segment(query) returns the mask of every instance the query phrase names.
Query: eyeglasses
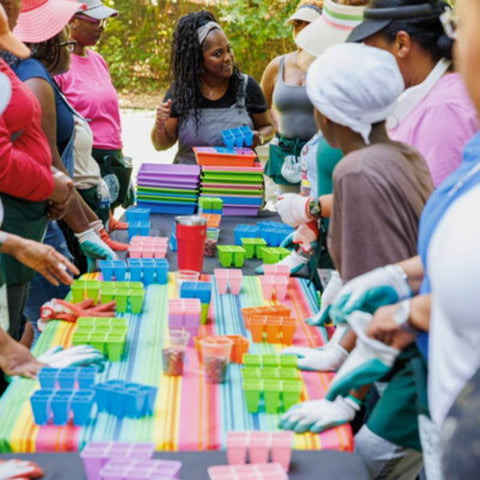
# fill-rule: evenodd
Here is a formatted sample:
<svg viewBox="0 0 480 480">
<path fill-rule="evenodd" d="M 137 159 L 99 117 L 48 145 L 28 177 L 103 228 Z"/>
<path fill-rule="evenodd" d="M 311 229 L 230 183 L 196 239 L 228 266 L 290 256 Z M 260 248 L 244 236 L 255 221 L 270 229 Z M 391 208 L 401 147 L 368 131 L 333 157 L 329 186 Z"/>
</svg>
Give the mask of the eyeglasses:
<svg viewBox="0 0 480 480">
<path fill-rule="evenodd" d="M 73 52 L 76 46 L 77 42 L 74 40 L 69 40 L 67 41 L 61 42 L 59 45 L 60 48 L 67 47 L 67 48 L 69 52 Z"/>
<path fill-rule="evenodd" d="M 90 23 L 94 25 L 98 28 L 106 28 L 108 24 L 109 18 L 99 19 L 95 19 L 86 15 L 78 14 L 74 16 L 75 18 L 80 19 L 88 23 Z"/>
<path fill-rule="evenodd" d="M 456 39 L 457 35 L 457 31 L 459 26 L 459 16 L 455 14 L 453 10 L 447 9 L 439 18 L 441 22 L 444 31 L 447 36 L 451 39 Z"/>
</svg>

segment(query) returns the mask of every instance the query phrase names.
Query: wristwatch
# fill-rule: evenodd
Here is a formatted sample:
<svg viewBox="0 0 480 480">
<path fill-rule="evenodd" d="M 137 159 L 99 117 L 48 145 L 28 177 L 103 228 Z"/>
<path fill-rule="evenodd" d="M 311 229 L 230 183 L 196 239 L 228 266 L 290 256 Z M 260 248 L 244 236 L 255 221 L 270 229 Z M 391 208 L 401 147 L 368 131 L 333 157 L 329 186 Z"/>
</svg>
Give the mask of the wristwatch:
<svg viewBox="0 0 480 480">
<path fill-rule="evenodd" d="M 308 207 L 308 211 L 311 216 L 315 218 L 321 218 L 322 216 L 322 209 L 321 204 L 319 199 L 313 198 L 309 201 Z"/>
<path fill-rule="evenodd" d="M 401 329 L 415 336 L 417 336 L 421 331 L 413 327 L 409 324 L 411 309 L 410 299 L 406 299 L 398 304 L 398 306 L 393 316 L 393 320 L 396 324 L 400 326 Z"/>
</svg>

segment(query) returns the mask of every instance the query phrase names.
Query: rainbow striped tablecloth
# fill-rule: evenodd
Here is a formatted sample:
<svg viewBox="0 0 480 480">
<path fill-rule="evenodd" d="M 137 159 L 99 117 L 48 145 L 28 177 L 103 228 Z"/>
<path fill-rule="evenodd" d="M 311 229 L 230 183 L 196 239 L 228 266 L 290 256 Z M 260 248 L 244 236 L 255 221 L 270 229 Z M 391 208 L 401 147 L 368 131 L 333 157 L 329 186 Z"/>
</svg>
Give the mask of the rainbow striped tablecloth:
<svg viewBox="0 0 480 480">
<path fill-rule="evenodd" d="M 148 287 L 143 315 L 129 315 L 128 350 L 123 361 L 108 364 L 99 381 L 122 379 L 159 386 L 154 416 L 140 419 L 120 419 L 103 412 L 95 415 L 87 427 L 36 426 L 33 422 L 29 399 L 33 391 L 39 388 L 38 382 L 16 378 L 0 401 L 0 452 L 29 452 L 76 451 L 89 441 L 123 440 L 128 441 L 154 441 L 157 450 L 182 451 L 199 451 L 225 448 L 226 432 L 233 430 L 276 430 L 279 416 L 265 413 L 248 414 L 246 410 L 241 377 L 241 365 L 229 366 L 229 382 L 222 385 L 205 384 L 194 348 L 188 348 L 186 374 L 182 377 L 167 377 L 162 374 L 162 340 L 167 332 L 167 299 L 179 296 L 174 276 L 170 275 L 168 285 Z M 219 334 L 241 334 L 249 337 L 240 314 L 240 308 L 267 304 L 262 298 L 259 277 L 247 276 L 243 280 L 241 296 L 219 295 L 214 289 L 209 316 L 214 321 L 204 329 Z M 302 319 L 307 318 L 317 307 L 315 291 L 303 280 L 291 278 L 285 303 L 291 307 L 293 316 L 301 319 L 293 341 L 295 345 L 310 346 L 322 344 L 325 331 L 307 325 Z M 341 426 L 319 435 L 305 434 L 295 436 L 295 449 L 324 449 L 353 450 L 353 440 L 350 426 Z M 74 325 L 55 321 L 50 324 L 37 343 L 34 351 L 38 354 L 55 345 L 70 346 Z M 303 372 L 305 386 L 301 400 L 322 398 L 333 374 L 325 373 Z M 282 344 L 251 344 L 250 353 L 277 353 L 282 349 Z"/>
</svg>

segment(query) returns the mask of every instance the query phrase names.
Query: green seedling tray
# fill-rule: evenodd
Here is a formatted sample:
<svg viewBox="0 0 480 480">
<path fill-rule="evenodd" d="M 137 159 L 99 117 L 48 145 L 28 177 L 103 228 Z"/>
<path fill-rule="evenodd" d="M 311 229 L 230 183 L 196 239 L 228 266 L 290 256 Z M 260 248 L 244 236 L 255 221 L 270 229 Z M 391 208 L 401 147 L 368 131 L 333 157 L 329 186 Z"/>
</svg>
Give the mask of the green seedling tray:
<svg viewBox="0 0 480 480">
<path fill-rule="evenodd" d="M 157 193 L 161 194 L 162 193 L 171 193 L 178 194 L 186 196 L 191 196 L 197 193 L 198 193 L 198 189 L 178 189 L 166 188 L 148 187 L 144 187 L 138 186 L 137 188 L 137 192 L 142 192 Z"/>
<path fill-rule="evenodd" d="M 256 258 L 260 258 L 261 252 L 261 248 L 267 246 L 267 242 L 262 238 L 241 238 L 242 246 L 246 252 L 246 258 L 249 259 Z"/>
<path fill-rule="evenodd" d="M 130 308 L 132 313 L 137 314 L 141 313 L 143 305 L 144 299 L 144 292 L 136 291 L 131 291 L 130 296 Z"/>
<path fill-rule="evenodd" d="M 262 366 L 263 364 L 263 355 L 245 354 L 243 358 L 244 363 L 245 367 L 250 366 Z"/>
<path fill-rule="evenodd" d="M 292 253 L 290 251 L 282 247 L 261 247 L 259 257 L 262 259 L 264 264 L 273 264 L 278 262 Z"/>
<path fill-rule="evenodd" d="M 218 256 L 219 260 L 222 266 L 227 267 L 234 266 L 240 268 L 243 266 L 245 258 L 245 248 L 238 246 L 217 245 Z"/>
<path fill-rule="evenodd" d="M 247 411 L 250 413 L 257 413 L 259 409 L 261 394 L 263 386 L 263 382 L 260 380 L 256 380 L 250 379 L 244 381 L 243 385 L 245 396 Z"/>
<path fill-rule="evenodd" d="M 143 195 L 139 192 L 136 197 L 141 200 L 156 202 L 164 202 L 173 203 L 171 202 L 186 204 L 196 204 L 197 200 L 197 196 L 192 196 L 188 198 L 181 197 L 177 196 L 173 196 L 167 197 L 169 196 L 153 195 Z"/>
<path fill-rule="evenodd" d="M 276 380 L 264 380 L 263 383 L 264 394 L 265 408 L 266 413 L 276 414 L 280 410 L 282 406 L 281 395 L 283 386 L 282 381 Z"/>
<path fill-rule="evenodd" d="M 300 398 L 303 387 L 302 383 L 299 381 L 284 381 L 282 390 L 283 394 L 283 406 L 284 410 L 288 410 L 292 406 L 300 402 Z"/>
<path fill-rule="evenodd" d="M 199 207 L 203 209 L 210 210 L 222 210 L 223 208 L 223 200 L 220 198 L 214 198 L 203 197 L 199 198 Z"/>
<path fill-rule="evenodd" d="M 267 379 L 290 380 L 295 380 L 299 379 L 298 369 L 294 368 L 263 367 L 253 367 L 253 368 L 249 366 L 242 369 L 242 377 L 245 379 L 253 378 L 256 379 Z"/>
<path fill-rule="evenodd" d="M 228 174 L 217 172 L 205 172 L 202 176 L 202 182 L 207 183 L 229 183 L 258 184 L 262 184 L 263 180 L 263 176 L 261 174 L 253 173 L 242 173 L 234 174 L 228 173 Z"/>
</svg>

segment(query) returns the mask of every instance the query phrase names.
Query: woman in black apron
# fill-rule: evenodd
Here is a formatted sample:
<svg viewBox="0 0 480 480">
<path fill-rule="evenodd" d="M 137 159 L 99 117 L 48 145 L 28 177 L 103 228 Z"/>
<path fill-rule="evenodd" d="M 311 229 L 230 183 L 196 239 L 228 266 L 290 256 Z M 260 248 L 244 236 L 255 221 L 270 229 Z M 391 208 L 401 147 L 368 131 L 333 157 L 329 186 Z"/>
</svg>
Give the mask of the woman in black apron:
<svg viewBox="0 0 480 480">
<path fill-rule="evenodd" d="M 221 130 L 247 126 L 254 130 L 254 147 L 262 144 L 273 136 L 273 128 L 264 96 L 258 84 L 253 78 L 241 73 L 235 65 L 233 52 L 226 35 L 211 13 L 204 11 L 188 14 L 180 19 L 175 29 L 171 54 L 173 82 L 163 101 L 157 108 L 156 121 L 151 134 L 153 144 L 158 151 L 168 149 L 178 141 L 178 150 L 173 163 L 194 164 L 195 158 L 192 147 L 197 146 L 222 146 Z"/>
</svg>

